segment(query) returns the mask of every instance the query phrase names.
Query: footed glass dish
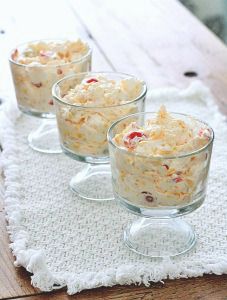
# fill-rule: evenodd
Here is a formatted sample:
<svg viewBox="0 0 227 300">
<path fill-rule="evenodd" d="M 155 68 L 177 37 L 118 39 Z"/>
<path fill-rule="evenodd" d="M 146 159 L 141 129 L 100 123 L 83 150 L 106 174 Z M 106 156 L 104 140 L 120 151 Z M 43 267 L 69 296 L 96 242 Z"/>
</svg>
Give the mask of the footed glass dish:
<svg viewBox="0 0 227 300">
<path fill-rule="evenodd" d="M 37 151 L 47 153 L 61 153 L 62 151 L 59 142 L 54 108 L 51 91 L 53 84 L 67 75 L 75 73 L 89 71 L 91 68 L 91 50 L 85 42 L 84 45 L 89 48 L 86 53 L 79 58 L 68 62 L 63 60 L 51 61 L 51 64 L 48 59 L 57 54 L 51 51 L 44 51 L 42 47 L 47 47 L 55 42 L 59 48 L 62 44 L 68 42 L 65 40 L 41 40 L 27 43 L 19 46 L 12 51 L 9 59 L 15 90 L 18 106 L 21 111 L 26 114 L 32 116 L 42 119 L 40 126 L 29 134 L 28 141 L 30 147 Z M 19 55 L 22 55 L 22 62 L 17 61 Z M 58 52 L 63 56 L 60 51 Z M 80 40 L 78 43 L 82 43 Z M 28 49 L 28 44 L 30 48 Z M 35 57 L 31 55 L 36 55 Z"/>
<path fill-rule="evenodd" d="M 141 83 L 141 92 L 134 98 L 122 104 L 109 105 L 106 101 L 113 101 L 117 103 L 118 99 L 112 93 L 111 87 L 107 94 L 104 103 L 100 103 L 100 99 L 96 99 L 94 95 L 98 94 L 97 98 L 102 97 L 104 92 L 102 86 L 103 84 L 109 88 L 113 82 L 118 82 L 121 80 L 137 80 L 134 76 L 126 74 L 114 72 L 87 72 L 66 77 L 56 83 L 53 88 L 53 97 L 55 104 L 56 114 L 59 132 L 61 146 L 64 153 L 73 159 L 86 163 L 85 167 L 72 178 L 70 182 L 71 189 L 83 198 L 91 200 L 109 200 L 113 199 L 113 195 L 111 181 L 111 175 L 109 161 L 109 156 L 107 138 L 107 131 L 113 122 L 122 117 L 132 113 L 144 111 L 144 105 L 147 89 L 145 83 Z M 84 92 L 87 96 L 87 89 L 94 89 L 87 99 L 94 98 L 93 101 L 99 103 L 83 104 L 79 104 L 69 103 L 64 97 L 69 91 L 73 97 L 81 94 L 81 98 L 84 102 Z M 104 82 L 95 88 L 98 76 Z M 82 83 L 83 85 L 80 90 L 76 92 L 72 91 Z"/>
<path fill-rule="evenodd" d="M 132 213 L 138 216 L 136 220 L 126 226 L 124 233 L 124 241 L 127 246 L 134 251 L 145 256 L 157 257 L 174 256 L 181 254 L 192 248 L 196 240 L 196 236 L 193 228 L 180 217 L 184 215 L 192 212 L 202 205 L 205 200 L 208 174 L 214 136 L 212 128 L 204 122 L 187 115 L 181 114 L 171 113 L 171 118 L 178 119 L 183 129 L 188 124 L 192 124 L 197 129 L 204 128 L 198 132 L 198 137 L 193 140 L 191 150 L 178 155 L 159 154 L 168 150 L 169 150 L 160 137 L 168 131 L 168 125 L 163 132 L 158 126 L 164 122 L 162 113 L 153 130 L 142 130 L 147 123 L 157 117 L 157 114 L 148 112 L 134 114 L 121 119 L 113 124 L 108 131 L 108 136 L 110 159 L 112 174 L 112 180 L 115 197 L 122 206 Z M 208 132 L 210 134 L 206 141 L 204 136 L 203 147 L 193 150 L 193 146 L 200 142 L 200 135 Z M 132 131 L 127 135 L 122 135 L 122 127 L 125 123 L 130 124 Z M 160 147 L 160 153 L 156 155 L 150 155 L 152 148 L 155 152 Z M 138 153 L 132 149 L 135 147 L 137 142 L 138 151 L 141 149 L 145 150 Z M 178 140 L 183 144 L 183 139 L 179 133 Z M 148 135 L 152 136 L 152 140 L 149 145 Z M 171 139 L 175 139 L 173 135 Z M 142 144 L 138 145 L 142 140 Z"/>
</svg>

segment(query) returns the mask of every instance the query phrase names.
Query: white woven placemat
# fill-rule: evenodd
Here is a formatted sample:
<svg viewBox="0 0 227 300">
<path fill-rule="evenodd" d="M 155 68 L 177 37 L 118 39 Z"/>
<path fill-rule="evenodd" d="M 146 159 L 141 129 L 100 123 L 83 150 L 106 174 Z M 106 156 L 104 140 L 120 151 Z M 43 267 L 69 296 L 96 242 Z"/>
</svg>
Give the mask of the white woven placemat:
<svg viewBox="0 0 227 300">
<path fill-rule="evenodd" d="M 185 217 L 195 228 L 199 240 L 191 252 L 173 259 L 167 258 L 162 260 L 143 257 L 132 252 L 123 243 L 122 236 L 124 225 L 135 216 L 127 212 L 114 201 L 100 203 L 78 199 L 76 195 L 71 192 L 68 185 L 70 179 L 82 165 L 62 155 L 50 155 L 37 153 L 29 148 L 27 144 L 27 136 L 31 129 L 37 127 L 37 120 L 24 116 L 18 116 L 18 112 L 14 105 L 5 104 L 0 114 L 0 137 L 4 150 L 1 156 L 1 166 L 5 175 L 5 208 L 9 224 L 8 228 L 12 242 L 11 247 L 16 258 L 15 264 L 23 266 L 32 273 L 32 284 L 42 290 L 47 291 L 67 285 L 69 295 L 85 289 L 120 284 L 143 283 L 148 285 L 150 281 L 158 281 L 168 278 L 175 278 L 201 276 L 205 273 L 213 273 L 218 274 L 227 273 L 227 181 L 226 177 L 227 137 L 227 124 L 224 117 L 218 111 L 208 89 L 199 82 L 195 82 L 185 90 L 170 88 L 152 91 L 147 102 L 147 110 L 156 110 L 163 102 L 170 111 L 189 113 L 207 121 L 214 129 L 216 135 L 211 166 L 208 193 L 205 203 L 199 210 Z"/>
</svg>

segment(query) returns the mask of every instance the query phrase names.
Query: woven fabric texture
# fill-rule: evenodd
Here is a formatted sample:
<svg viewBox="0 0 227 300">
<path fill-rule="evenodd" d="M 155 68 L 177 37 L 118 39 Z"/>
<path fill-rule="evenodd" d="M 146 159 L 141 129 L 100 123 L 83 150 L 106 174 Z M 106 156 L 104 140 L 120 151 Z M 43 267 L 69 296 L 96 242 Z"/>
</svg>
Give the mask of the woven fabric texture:
<svg viewBox="0 0 227 300">
<path fill-rule="evenodd" d="M 27 136 L 31 129 L 38 126 L 39 121 L 34 118 L 25 116 L 19 114 L 14 104 L 5 103 L 0 114 L 0 139 L 4 150 L 1 155 L 1 167 L 5 177 L 5 189 L 4 194 L 6 215 L 9 223 L 8 229 L 12 242 L 11 247 L 16 259 L 15 264 L 24 267 L 32 273 L 32 284 L 42 290 L 47 291 L 67 286 L 69 295 L 85 289 L 120 284 L 143 283 L 149 286 L 149 281 L 159 281 L 168 278 L 195 277 L 207 273 L 223 274 L 227 272 L 227 238 L 226 234 L 227 206 L 226 156 L 227 152 L 227 123 L 224 116 L 219 112 L 208 89 L 199 82 L 194 82 L 186 90 L 179 90 L 175 88 L 168 88 L 157 90 L 151 90 L 147 99 L 147 111 L 155 111 L 164 103 L 169 111 L 189 113 L 206 121 L 213 127 L 215 134 L 215 140 L 211 165 L 207 198 L 201 208 L 184 218 L 195 227 L 198 239 L 196 246 L 189 252 L 176 258 L 154 259 L 143 257 L 129 250 L 123 243 L 122 235 L 124 226 L 135 217 L 126 211 L 114 201 L 100 202 L 89 201 L 78 198 L 69 188 L 69 180 L 82 167 L 81 163 L 74 161 L 62 154 L 51 155 L 38 153 L 29 148 L 27 142 Z M 108 188 L 99 183 L 101 189 Z"/>
</svg>

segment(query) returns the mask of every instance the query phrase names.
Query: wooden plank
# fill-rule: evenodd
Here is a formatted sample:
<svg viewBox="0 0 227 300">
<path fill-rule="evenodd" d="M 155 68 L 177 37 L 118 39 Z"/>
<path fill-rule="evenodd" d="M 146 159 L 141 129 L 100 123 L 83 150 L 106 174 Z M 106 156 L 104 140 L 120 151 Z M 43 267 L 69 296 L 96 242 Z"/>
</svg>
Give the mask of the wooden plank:
<svg viewBox="0 0 227 300">
<path fill-rule="evenodd" d="M 83 300 L 96 300 L 100 299 L 107 300 L 174 300 L 182 299 L 187 300 L 227 300 L 227 275 L 221 277 L 217 276 L 206 275 L 205 277 L 197 278 L 196 283 L 194 279 L 184 279 L 172 281 L 168 280 L 164 285 L 160 283 L 148 288 L 144 287 L 130 286 L 117 286 L 109 288 L 100 288 L 93 290 L 87 290 L 73 296 L 68 296 L 63 292 L 51 293 L 29 297 L 15 298 L 13 299 L 30 300 L 47 300 L 51 299 L 60 300 L 72 299 Z"/>
<path fill-rule="evenodd" d="M 114 68 L 118 70 L 134 74 L 146 80 L 151 87 L 167 85 L 173 85 L 184 86 L 194 79 L 183 75 L 187 72 L 192 71 L 199 75 L 197 77 L 210 86 L 215 95 L 223 105 L 227 106 L 227 78 L 226 74 L 227 66 L 227 50 L 223 43 L 212 33 L 175 0 L 117 0 L 113 1 L 109 0 L 85 0 L 81 1 L 75 0 L 71 0 L 72 5 L 82 21 L 88 28 L 97 43 L 103 49 Z"/>
<path fill-rule="evenodd" d="M 15 268 L 13 263 L 14 259 L 12 254 L 9 248 L 9 240 L 8 235 L 6 231 L 6 225 L 4 213 L 0 212 L 0 299 L 11 297 L 15 297 L 21 295 L 29 295 L 34 294 L 38 292 L 38 290 L 32 287 L 30 283 L 30 273 L 26 272 L 24 268 Z"/>
</svg>

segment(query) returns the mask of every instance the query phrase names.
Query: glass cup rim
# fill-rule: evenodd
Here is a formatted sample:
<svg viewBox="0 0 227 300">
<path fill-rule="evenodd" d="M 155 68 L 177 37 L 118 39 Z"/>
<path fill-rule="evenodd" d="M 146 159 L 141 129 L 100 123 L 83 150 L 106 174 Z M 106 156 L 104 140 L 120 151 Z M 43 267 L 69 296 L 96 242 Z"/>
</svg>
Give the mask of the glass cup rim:
<svg viewBox="0 0 227 300">
<path fill-rule="evenodd" d="M 171 114 L 182 116 L 189 118 L 190 118 L 207 126 L 211 132 L 212 133 L 211 138 L 208 143 L 204 146 L 196 150 L 188 152 L 183 154 L 171 156 L 165 155 L 160 156 L 144 155 L 130 152 L 125 149 L 121 147 L 120 147 L 113 142 L 111 136 L 110 137 L 112 130 L 113 132 L 114 127 L 122 121 L 128 118 L 141 115 L 149 114 L 153 114 L 153 115 L 157 114 L 157 112 L 149 111 L 147 112 L 141 112 L 133 114 L 128 115 L 114 122 L 109 128 L 107 132 L 107 139 L 108 143 L 112 145 L 113 147 L 118 149 L 118 150 L 128 154 L 128 155 L 136 157 L 150 159 L 154 160 L 173 159 L 183 158 L 198 154 L 204 151 L 212 144 L 213 144 L 214 136 L 214 131 L 210 125 L 196 117 L 187 114 L 175 112 L 168 112 Z"/>
<path fill-rule="evenodd" d="M 82 72 L 71 75 L 66 76 L 59 80 L 53 85 L 52 90 L 52 94 L 53 98 L 62 104 L 72 107 L 76 108 L 87 109 L 97 109 L 99 108 L 106 109 L 114 107 L 119 107 L 131 104 L 138 101 L 144 97 L 146 95 L 147 91 L 147 86 L 145 82 L 146 81 L 142 81 L 143 87 L 143 89 L 141 93 L 134 99 L 122 104 L 119 104 L 107 106 L 89 106 L 72 104 L 65 101 L 61 98 L 57 96 L 56 91 L 57 88 L 61 82 L 69 79 L 79 77 L 86 74 L 102 74 L 111 74 L 122 75 L 133 78 L 137 79 L 137 77 L 136 76 L 121 72 L 109 71 L 98 71 L 94 72 L 92 71 L 88 71 L 86 72 Z"/>
<path fill-rule="evenodd" d="M 26 42 L 20 44 L 11 50 L 8 59 L 11 63 L 21 67 L 32 68 L 36 67 L 37 68 L 46 68 L 44 67 L 53 68 L 66 66 L 71 64 L 80 62 L 84 60 L 89 56 L 91 55 L 92 51 L 92 49 L 88 43 L 82 40 L 81 41 L 85 43 L 88 47 L 88 52 L 82 56 L 83 57 L 77 59 L 70 62 L 60 64 L 48 65 L 42 65 L 42 64 L 34 66 L 35 65 L 31 66 L 26 64 L 19 63 L 13 60 L 12 57 L 13 52 L 17 49 L 28 44 L 37 42 L 46 41 L 59 41 L 63 42 L 68 41 L 72 41 L 68 39 L 64 39 L 58 38 L 60 39 L 54 38 L 52 39 L 39 39 Z"/>
</svg>

